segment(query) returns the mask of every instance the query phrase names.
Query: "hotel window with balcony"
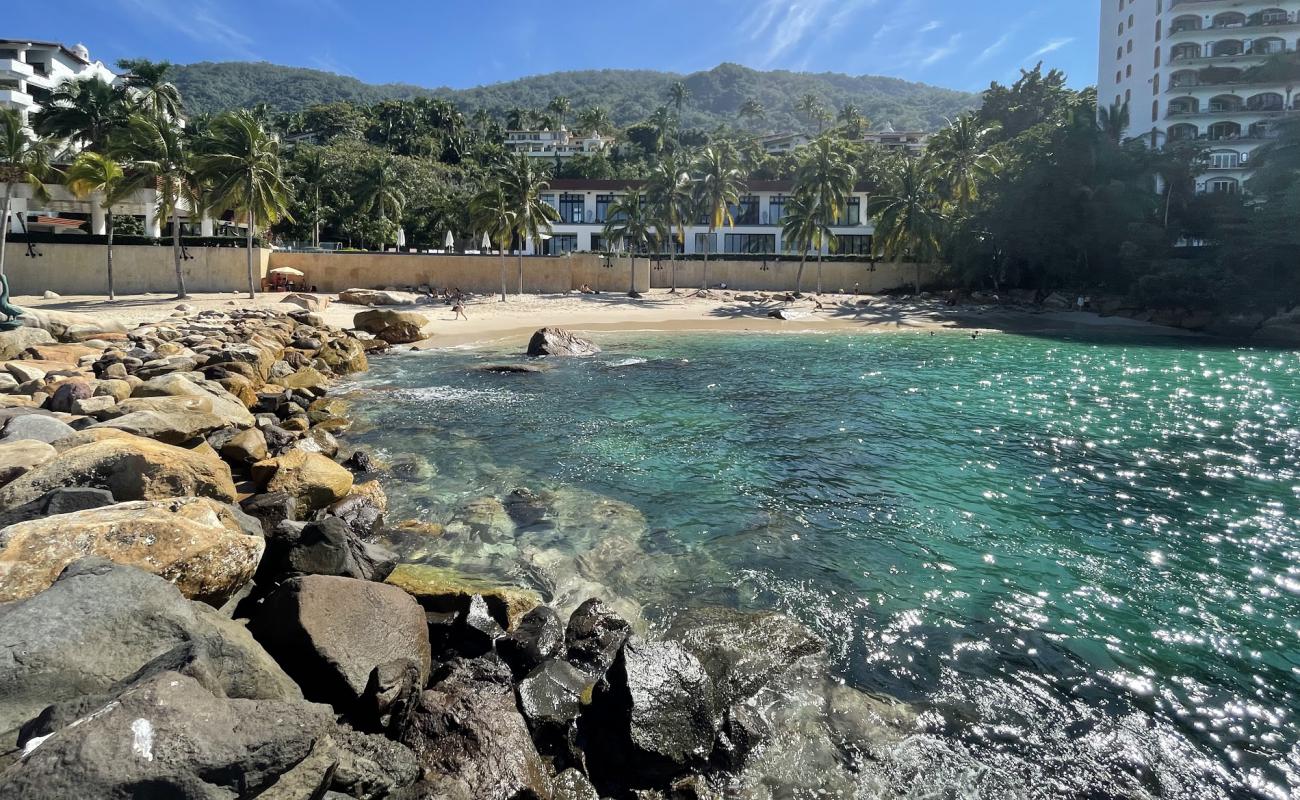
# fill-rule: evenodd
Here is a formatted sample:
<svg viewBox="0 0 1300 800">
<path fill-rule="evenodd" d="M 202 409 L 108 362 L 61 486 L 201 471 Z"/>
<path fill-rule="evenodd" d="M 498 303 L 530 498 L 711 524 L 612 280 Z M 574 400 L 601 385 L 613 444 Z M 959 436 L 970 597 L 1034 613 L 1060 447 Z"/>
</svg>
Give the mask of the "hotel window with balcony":
<svg viewBox="0 0 1300 800">
<path fill-rule="evenodd" d="M 773 195 L 769 202 L 768 224 L 779 225 L 784 217 L 786 198 L 782 195 Z"/>
<path fill-rule="evenodd" d="M 1232 113 L 1241 111 L 1243 107 L 1242 101 L 1240 97 L 1233 95 L 1220 95 L 1210 99 L 1208 106 L 1209 113 Z"/>
<path fill-rule="evenodd" d="M 1192 15 L 1185 15 L 1175 19 L 1171 24 L 1169 32 L 1171 36 L 1184 32 L 1191 31 L 1198 31 L 1202 29 L 1202 22 L 1201 17 Z"/>
<path fill-rule="evenodd" d="M 1213 152 L 1210 156 L 1210 165 L 1212 169 L 1235 169 L 1239 167 L 1242 161 L 1241 156 L 1238 152 L 1232 151 Z"/>
<path fill-rule="evenodd" d="M 1176 46 L 1171 49 L 1171 61 L 1174 62 L 1191 59 L 1199 58 L 1201 55 L 1201 45 L 1194 43 L 1183 43 Z"/>
<path fill-rule="evenodd" d="M 1238 40 L 1221 40 L 1212 44 L 1210 50 L 1209 55 L 1213 57 L 1222 57 L 1235 56 L 1243 54 L 1245 49 L 1242 42 Z"/>
<path fill-rule="evenodd" d="M 1185 123 L 1176 125 L 1170 127 L 1167 132 L 1167 137 L 1169 141 L 1192 141 L 1197 139 L 1199 135 L 1199 129 L 1194 125 Z"/>
<path fill-rule="evenodd" d="M 571 224 L 579 224 L 584 222 L 585 208 L 585 196 L 580 194 L 566 194 L 560 194 L 559 203 L 559 213 L 562 221 Z"/>
<path fill-rule="evenodd" d="M 595 221 L 598 225 L 607 223 L 608 207 L 616 202 L 614 195 L 597 195 L 595 199 Z"/>
<path fill-rule="evenodd" d="M 1235 122 L 1219 122 L 1209 127 L 1209 138 L 1213 141 L 1223 141 L 1241 139 L 1241 126 Z"/>
<path fill-rule="evenodd" d="M 558 234 L 543 242 L 543 255 L 549 255 L 554 256 L 573 252 L 577 250 L 577 240 L 578 238 L 576 234 Z"/>
<path fill-rule="evenodd" d="M 1274 37 L 1267 37 L 1255 40 L 1251 44 L 1250 49 L 1250 53 L 1254 55 L 1270 55 L 1282 53 L 1286 50 L 1286 44 L 1283 39 Z"/>
<path fill-rule="evenodd" d="M 1247 101 L 1246 106 L 1248 110 L 1262 112 L 1275 112 L 1285 110 L 1285 101 L 1282 95 L 1275 93 L 1267 92 L 1252 96 Z"/>
<path fill-rule="evenodd" d="M 775 252 L 775 234 L 735 234 L 727 233 L 724 238 L 725 252 L 729 254 L 766 254 Z"/>
<path fill-rule="evenodd" d="M 1280 9 L 1268 9 L 1258 13 L 1255 18 L 1258 20 L 1258 24 L 1263 26 L 1272 25 L 1288 24 L 1291 20 L 1287 11 Z"/>
<path fill-rule="evenodd" d="M 1245 26 L 1246 22 L 1246 17 L 1243 13 L 1237 12 L 1226 12 L 1215 16 L 1212 21 L 1211 28 L 1213 29 L 1236 28 Z"/>
</svg>

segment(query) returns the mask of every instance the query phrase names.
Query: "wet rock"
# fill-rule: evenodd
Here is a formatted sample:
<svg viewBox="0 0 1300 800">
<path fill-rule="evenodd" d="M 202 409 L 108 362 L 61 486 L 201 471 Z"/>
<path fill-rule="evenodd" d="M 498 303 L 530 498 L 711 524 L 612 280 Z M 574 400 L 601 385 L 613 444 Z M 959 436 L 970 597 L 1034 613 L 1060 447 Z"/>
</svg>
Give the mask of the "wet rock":
<svg viewBox="0 0 1300 800">
<path fill-rule="evenodd" d="M 510 633 L 496 641 L 496 651 L 517 678 L 526 675 L 546 661 L 561 656 L 564 651 L 564 627 L 556 611 L 547 606 L 538 606 L 525 614 Z"/>
<path fill-rule="evenodd" d="M 300 685 L 307 698 L 328 703 L 360 725 L 377 728 L 380 722 L 365 712 L 376 710 L 372 692 L 391 687 L 392 681 L 372 681 L 372 674 L 380 668 L 399 672 L 408 664 L 417 670 L 416 687 L 426 683 L 432 666 L 424 612 L 412 598 L 393 586 L 341 577 L 308 574 L 281 585 L 250 624 L 250 631 Z"/>
<path fill-rule="evenodd" d="M 189 602 L 170 582 L 140 570 L 93 558 L 72 563 L 49 589 L 31 598 L 0 607 L 0 630 L 5 631 L 0 651 L 0 732 L 14 730 L 52 703 L 105 693 L 158 657 L 184 645 L 199 645 L 218 666 L 204 685 L 229 697 L 301 699 L 301 691 L 242 626 L 204 604 Z"/>
<path fill-rule="evenodd" d="M 474 596 L 481 596 L 494 620 L 505 630 L 511 630 L 523 615 L 541 604 L 541 598 L 535 593 L 527 590 L 502 586 L 469 577 L 450 569 L 425 565 L 401 564 L 387 577 L 386 582 L 401 588 L 416 598 L 427 611 L 461 614 L 466 613 Z"/>
<path fill-rule="evenodd" d="M 581 604 L 570 617 L 565 633 L 566 660 L 594 676 L 602 676 L 615 660 L 630 632 L 630 625 L 599 599 L 593 598 Z"/>
<path fill-rule="evenodd" d="M 518 685 L 519 708 L 535 732 L 544 729 L 563 730 L 576 720 L 582 711 L 584 697 L 588 697 L 593 688 L 591 677 L 562 660 L 550 660 L 535 668 Z"/>
<path fill-rule="evenodd" d="M 326 517 L 316 522 L 279 524 L 267 538 L 267 552 L 258 570 L 259 584 L 268 584 L 296 575 L 332 575 L 380 582 L 391 573 L 397 562 L 397 555 L 384 548 L 360 541 L 343 521 L 334 517 Z"/>
<path fill-rule="evenodd" d="M 234 508 L 203 498 L 183 498 L 123 503 L 22 522 L 0 530 L 0 602 L 30 597 L 51 585 L 67 565 L 90 554 L 144 569 L 172 582 L 188 597 L 218 606 L 252 579 L 265 545 L 259 531 L 248 532 Z"/>
<path fill-rule="evenodd" d="M 554 800 L 600 800 L 599 795 L 585 775 L 575 768 L 563 770 L 554 780 Z"/>
<path fill-rule="evenodd" d="M 746 704 L 736 704 L 727 709 L 714 747 L 713 758 L 723 768 L 733 770 L 741 768 L 751 752 L 771 737 L 770 727 L 756 708 Z"/>
<path fill-rule="evenodd" d="M 467 502 L 458 509 L 446 526 L 447 535 L 470 537 L 479 541 L 489 543 L 499 543 L 512 540 L 514 536 L 514 526 L 504 505 L 496 497 L 482 497 Z"/>
<path fill-rule="evenodd" d="M 539 495 L 526 488 L 518 488 L 511 491 L 504 502 L 505 511 L 519 529 L 527 529 L 544 522 L 550 511 L 550 505 L 547 498 Z"/>
<path fill-rule="evenodd" d="M 0 490 L 0 508 L 11 509 L 30 502 L 55 489 L 74 486 L 107 489 L 120 501 L 165 499 L 175 497 L 207 497 L 225 502 L 233 501 L 236 495 L 229 468 L 221 461 L 149 439 L 123 433 L 112 438 L 62 450 L 56 458 L 25 474 Z"/>
<path fill-rule="evenodd" d="M 373 309 L 357 314 L 354 319 L 354 327 L 372 334 L 390 344 L 406 344 L 419 341 L 424 338 L 423 329 L 430 322 L 427 318 L 417 313 L 380 309 Z"/>
<path fill-rule="evenodd" d="M 0 444 L 0 485 L 6 484 L 36 467 L 53 459 L 58 454 L 50 444 L 34 440 L 14 440 Z"/>
<path fill-rule="evenodd" d="M 549 371 L 554 368 L 545 364 L 501 363 L 474 366 L 473 371 L 482 373 L 506 375 L 537 374 Z"/>
<path fill-rule="evenodd" d="M 539 330 L 533 334 L 528 346 L 527 355 L 531 357 L 550 356 L 577 357 L 587 357 L 597 355 L 602 351 L 595 343 L 577 336 L 571 332 L 560 328 L 548 327 Z"/>
<path fill-rule="evenodd" d="M 328 513 L 342 520 L 357 537 L 366 538 L 373 536 L 384 526 L 384 514 L 387 508 L 387 499 L 380 484 L 376 480 L 354 486 L 351 494 L 329 507 Z"/>
</svg>

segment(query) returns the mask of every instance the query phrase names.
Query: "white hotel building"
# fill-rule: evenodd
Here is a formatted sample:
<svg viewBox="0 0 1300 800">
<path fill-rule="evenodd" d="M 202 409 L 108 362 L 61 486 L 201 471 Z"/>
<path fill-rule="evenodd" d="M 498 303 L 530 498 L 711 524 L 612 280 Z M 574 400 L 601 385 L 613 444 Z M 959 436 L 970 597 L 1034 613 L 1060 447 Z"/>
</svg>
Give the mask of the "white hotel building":
<svg viewBox="0 0 1300 800">
<path fill-rule="evenodd" d="M 793 183 L 786 181 L 751 181 L 741 195 L 740 202 L 732 211 L 735 224 L 710 232 L 702 221 L 687 227 L 685 241 L 678 246 L 678 253 L 695 254 L 703 253 L 760 256 L 787 253 L 780 228 L 785 207 L 793 192 Z M 560 221 L 553 224 L 551 238 L 543 243 L 541 254 L 556 255 L 571 252 L 605 252 L 610 243 L 604 241 L 603 232 L 610 206 L 630 189 L 642 187 L 641 182 L 608 180 L 558 180 L 551 180 L 541 198 L 559 213 Z M 865 191 L 854 191 L 837 225 L 831 227 L 838 240 L 837 255 L 871 255 L 874 229 L 867 216 L 868 196 Z M 534 245 L 530 242 L 528 252 L 535 253 Z"/>
<path fill-rule="evenodd" d="M 1300 88 L 1283 81 L 1249 81 L 1247 70 L 1265 63 L 1274 54 L 1295 51 L 1300 44 L 1300 0 L 1101 0 L 1101 27 L 1098 88 L 1099 105 L 1128 102 L 1130 118 L 1129 136 L 1149 136 L 1154 146 L 1188 139 L 1206 144 L 1211 170 L 1197 180 L 1199 191 L 1239 192 L 1249 177 L 1252 153 L 1274 135 L 1274 125 L 1284 116 L 1300 112 Z"/>
<path fill-rule="evenodd" d="M 595 132 L 581 134 L 562 127 L 558 130 L 507 131 L 504 144 L 510 151 L 525 153 L 533 157 L 556 159 L 566 159 L 578 155 L 604 152 L 614 144 L 614 138 Z"/>
</svg>

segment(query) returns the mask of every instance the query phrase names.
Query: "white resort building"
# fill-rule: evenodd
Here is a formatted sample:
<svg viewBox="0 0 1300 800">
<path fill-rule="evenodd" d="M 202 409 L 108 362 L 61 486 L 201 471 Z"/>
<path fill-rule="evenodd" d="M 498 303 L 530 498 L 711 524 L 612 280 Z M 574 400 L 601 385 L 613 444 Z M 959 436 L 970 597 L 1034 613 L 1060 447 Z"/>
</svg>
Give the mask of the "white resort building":
<svg viewBox="0 0 1300 800">
<path fill-rule="evenodd" d="M 686 228 L 685 243 L 678 242 L 678 252 L 688 254 L 730 254 L 774 255 L 787 253 L 780 228 L 785 206 L 793 192 L 793 183 L 786 181 L 750 181 L 732 212 L 735 224 L 712 232 L 701 219 Z M 560 221 L 553 224 L 552 236 L 543 243 L 541 255 L 555 255 L 571 252 L 604 252 L 611 249 L 611 243 L 604 241 L 603 232 L 610 206 L 630 189 L 641 188 L 641 182 L 606 180 L 552 180 L 541 198 L 559 213 Z M 874 230 L 867 215 L 868 195 L 860 190 L 853 193 L 837 224 L 831 228 L 837 239 L 836 254 L 869 256 L 872 251 L 872 237 Z M 526 252 L 536 253 L 532 243 Z"/>
<path fill-rule="evenodd" d="M 1251 154 L 1273 136 L 1277 120 L 1300 111 L 1300 95 L 1292 83 L 1255 70 L 1280 53 L 1294 53 L 1300 44 L 1300 0 L 1102 0 L 1098 88 L 1099 104 L 1128 103 L 1130 120 L 1127 136 L 1149 136 L 1153 147 L 1176 141 L 1198 141 L 1208 147 L 1210 171 L 1198 179 L 1198 190 L 1213 192 L 1240 192 L 1251 173 Z"/>
<path fill-rule="evenodd" d="M 538 130 L 530 131 L 512 130 L 506 132 L 505 147 L 514 152 L 522 152 L 538 158 L 565 159 L 578 155 L 604 152 L 613 146 L 615 139 L 597 132 L 579 133 L 561 127 L 558 131 Z"/>
<path fill-rule="evenodd" d="M 918 131 L 896 131 L 888 122 L 883 130 L 865 133 L 861 140 L 887 150 L 904 152 L 909 155 L 919 155 L 923 154 L 930 137 L 929 133 Z M 767 155 L 781 155 L 793 152 L 811 142 L 815 138 L 807 133 L 795 133 L 773 134 L 760 137 L 756 140 Z"/>
</svg>

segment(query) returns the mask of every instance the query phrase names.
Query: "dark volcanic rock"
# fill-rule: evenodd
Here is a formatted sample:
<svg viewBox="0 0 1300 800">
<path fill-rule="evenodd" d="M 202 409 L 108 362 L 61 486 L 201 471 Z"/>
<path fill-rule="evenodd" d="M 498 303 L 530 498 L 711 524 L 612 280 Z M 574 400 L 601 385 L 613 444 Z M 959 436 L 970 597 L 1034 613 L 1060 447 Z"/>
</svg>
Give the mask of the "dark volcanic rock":
<svg viewBox="0 0 1300 800">
<path fill-rule="evenodd" d="M 523 616 L 511 632 L 496 641 L 497 653 L 518 678 L 526 675 L 545 661 L 559 656 L 563 653 L 565 636 L 564 628 L 556 611 L 548 606 L 538 606 Z"/>
<path fill-rule="evenodd" d="M 260 522 L 264 535 L 271 536 L 282 522 L 296 520 L 296 500 L 285 491 L 253 495 L 240 505 L 243 511 Z"/>
<path fill-rule="evenodd" d="M 52 703 L 106 693 L 153 661 L 185 645 L 196 644 L 215 667 L 205 685 L 230 697 L 261 699 L 301 699 L 300 690 L 244 628 L 208 606 L 186 600 L 175 586 L 163 579 L 134 568 L 115 565 L 103 559 L 87 558 L 70 565 L 49 589 L 33 597 L 0 608 L 0 732 L 15 729 Z"/>
<path fill-rule="evenodd" d="M 373 497 L 362 494 L 351 494 L 329 507 L 329 514 L 343 521 L 356 536 L 364 538 L 373 536 L 384 526 L 384 509 L 379 506 Z"/>
<path fill-rule="evenodd" d="M 307 523 L 281 522 L 267 538 L 267 548 L 258 572 L 258 583 L 266 585 L 297 575 L 334 575 L 370 581 L 382 581 L 391 573 L 397 562 L 397 556 L 381 546 L 362 542 L 341 519 L 327 516 L 319 521 Z"/>
<path fill-rule="evenodd" d="M 0 513 L 0 529 L 19 523 L 45 517 L 69 513 L 112 505 L 116 502 L 111 492 L 103 489 L 76 487 L 66 487 L 52 490 L 34 501 Z"/>
<path fill-rule="evenodd" d="M 547 327 L 535 332 L 528 345 L 527 355 L 532 357 L 547 356 L 586 357 L 598 354 L 602 351 L 595 343 L 577 336 L 571 332 L 561 328 Z"/>
<path fill-rule="evenodd" d="M 400 700 L 400 693 L 392 693 L 394 680 L 372 682 L 372 673 L 381 668 L 389 675 L 401 670 L 394 662 L 412 664 L 418 672 L 418 685 L 423 685 L 430 672 L 431 660 L 425 615 L 415 600 L 397 587 L 342 577 L 309 574 L 286 582 L 266 602 L 263 608 L 250 623 L 251 632 L 299 683 L 308 699 L 327 702 L 365 728 L 382 727 L 371 712 L 385 714 L 389 710 L 367 693 L 379 691 Z"/>
<path fill-rule="evenodd" d="M 566 659 L 579 668 L 597 677 L 604 673 L 614 661 L 630 631 L 629 624 L 598 599 L 593 598 L 586 601 L 571 614 L 565 634 Z"/>
<path fill-rule="evenodd" d="M 539 666 L 520 682 L 517 690 L 520 710 L 535 730 L 547 728 L 563 728 L 577 719 L 582 709 L 583 695 L 592 688 L 590 677 L 567 662 L 559 660 L 551 660 Z"/>
<path fill-rule="evenodd" d="M 455 663 L 444 677 L 423 694 L 402 741 L 416 753 L 425 775 L 416 790 L 420 797 L 474 800 L 551 800 L 552 792 L 548 771 L 530 736 L 524 719 L 518 710 L 506 667 L 493 659 Z"/>
</svg>

